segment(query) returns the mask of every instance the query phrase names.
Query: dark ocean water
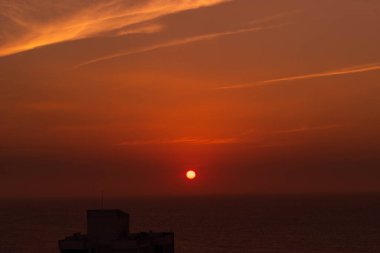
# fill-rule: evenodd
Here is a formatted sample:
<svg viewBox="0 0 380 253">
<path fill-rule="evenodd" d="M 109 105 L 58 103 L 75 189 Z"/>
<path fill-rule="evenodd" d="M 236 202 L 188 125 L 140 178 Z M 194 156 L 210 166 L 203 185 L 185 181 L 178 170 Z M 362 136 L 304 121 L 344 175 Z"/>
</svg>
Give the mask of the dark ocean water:
<svg viewBox="0 0 380 253">
<path fill-rule="evenodd" d="M 361 195 L 347 196 L 276 196 L 228 197 L 140 198 L 106 199 L 105 208 L 119 208 L 131 213 L 131 231 L 174 231 L 176 239 L 176 253 L 201 253 L 205 252 L 228 253 L 238 252 L 277 253 L 308 253 L 367 252 L 380 253 L 380 195 Z M 0 203 L 0 253 L 57 253 L 57 240 L 75 232 L 85 232 L 85 209 L 99 208 L 99 201 L 94 199 L 48 199 L 18 200 L 2 199 Z"/>
</svg>

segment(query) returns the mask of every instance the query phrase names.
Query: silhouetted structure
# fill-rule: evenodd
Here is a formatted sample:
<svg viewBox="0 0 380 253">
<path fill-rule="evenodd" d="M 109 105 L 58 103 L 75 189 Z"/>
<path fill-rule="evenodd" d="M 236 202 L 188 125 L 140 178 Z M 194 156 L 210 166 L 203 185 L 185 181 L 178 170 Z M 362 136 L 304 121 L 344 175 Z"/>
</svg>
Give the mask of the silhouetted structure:
<svg viewBox="0 0 380 253">
<path fill-rule="evenodd" d="M 59 248 L 62 253 L 174 253 L 174 233 L 170 232 L 152 233 L 154 232 L 129 233 L 129 214 L 119 210 L 87 210 L 87 235 L 84 235 L 77 233 L 67 237 L 63 240 L 59 240 Z"/>
</svg>

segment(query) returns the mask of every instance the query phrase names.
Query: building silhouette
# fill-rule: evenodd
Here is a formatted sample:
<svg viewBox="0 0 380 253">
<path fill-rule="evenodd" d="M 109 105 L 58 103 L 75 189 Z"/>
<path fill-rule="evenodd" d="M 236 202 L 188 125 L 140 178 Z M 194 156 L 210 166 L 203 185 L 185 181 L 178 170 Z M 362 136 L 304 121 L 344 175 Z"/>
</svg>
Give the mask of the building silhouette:
<svg viewBox="0 0 380 253">
<path fill-rule="evenodd" d="M 129 214 L 117 209 L 101 209 L 97 210 L 87 210 L 87 234 L 76 233 L 59 241 L 59 248 L 61 253 L 174 253 L 174 233 L 170 232 L 163 232 L 155 233 L 151 232 L 129 233 Z"/>
</svg>

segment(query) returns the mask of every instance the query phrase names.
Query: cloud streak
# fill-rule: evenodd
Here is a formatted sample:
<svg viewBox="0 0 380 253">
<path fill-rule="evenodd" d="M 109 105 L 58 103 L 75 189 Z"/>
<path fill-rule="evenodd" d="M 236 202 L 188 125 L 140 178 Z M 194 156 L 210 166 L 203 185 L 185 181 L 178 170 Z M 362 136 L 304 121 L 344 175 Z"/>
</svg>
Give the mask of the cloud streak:
<svg viewBox="0 0 380 253">
<path fill-rule="evenodd" d="M 158 31 L 155 29 L 150 29 L 144 26 L 139 29 L 133 26 L 170 14 L 186 10 L 194 9 L 218 4 L 229 0 L 147 0 L 143 1 L 127 0 L 112 0 L 108 1 L 94 0 L 75 1 L 71 0 L 64 1 L 36 0 L 25 1 L 19 0 L 0 0 L 0 56 L 10 55 L 39 47 L 61 42 L 93 37 L 114 31 L 116 36 L 131 33 L 146 33 Z M 119 34 L 121 28 L 123 32 Z"/>
<path fill-rule="evenodd" d="M 148 140 L 143 140 L 125 141 L 119 144 L 119 145 L 126 146 L 131 146 L 150 145 L 171 144 L 181 144 L 202 145 L 207 145 L 228 144 L 238 143 L 242 141 L 241 140 L 237 138 L 200 138 L 190 137 L 186 137 L 184 138 L 172 139 L 162 140 L 158 139 Z"/>
<path fill-rule="evenodd" d="M 255 82 L 245 83 L 241 84 L 224 86 L 215 88 L 217 90 L 234 89 L 238 89 L 251 88 L 263 86 L 274 85 L 285 82 L 314 79 L 326 77 L 342 76 L 347 75 L 363 73 L 365 72 L 378 71 L 380 70 L 380 63 L 372 63 L 374 64 L 361 65 L 348 68 L 339 69 L 330 71 L 321 72 L 309 74 L 285 77 Z"/>
<path fill-rule="evenodd" d="M 331 125 L 327 125 L 308 127 L 300 127 L 298 128 L 288 129 L 276 131 L 272 132 L 275 134 L 287 134 L 298 133 L 314 131 L 321 131 L 335 129 L 344 127 L 344 125 L 340 124 L 333 124 Z"/>
<path fill-rule="evenodd" d="M 262 143 L 259 139 L 259 135 L 266 136 L 266 133 L 270 135 L 275 134 L 293 134 L 311 132 L 326 131 L 330 130 L 344 127 L 344 125 L 338 124 L 333 124 L 329 125 L 311 126 L 297 128 L 278 130 L 270 131 L 262 133 L 259 133 L 253 129 L 247 131 L 239 135 L 230 137 L 208 138 L 188 137 L 169 139 L 161 139 L 139 140 L 133 140 L 123 141 L 117 145 L 124 146 L 133 146 L 156 145 L 173 145 L 177 144 L 196 145 L 223 145 L 245 143 Z"/>
<path fill-rule="evenodd" d="M 145 53 L 165 48 L 167 48 L 189 44 L 197 42 L 211 40 L 229 36 L 260 31 L 263 30 L 272 29 L 280 26 L 269 26 L 267 27 L 252 27 L 240 29 L 233 31 L 229 31 L 213 33 L 206 34 L 189 37 L 168 41 L 154 45 L 146 47 L 131 50 L 120 52 L 114 54 L 108 55 L 94 59 L 78 64 L 73 68 L 78 68 L 104 61 L 110 60 L 116 58 Z"/>
</svg>

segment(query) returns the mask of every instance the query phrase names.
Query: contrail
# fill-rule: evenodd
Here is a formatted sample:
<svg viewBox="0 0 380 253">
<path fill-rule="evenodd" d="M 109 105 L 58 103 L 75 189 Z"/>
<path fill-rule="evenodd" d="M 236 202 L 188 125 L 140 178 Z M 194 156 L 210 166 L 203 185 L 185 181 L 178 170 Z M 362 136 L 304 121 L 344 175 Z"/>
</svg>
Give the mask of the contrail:
<svg viewBox="0 0 380 253">
<path fill-rule="evenodd" d="M 316 73 L 303 75 L 293 76 L 280 78 L 248 83 L 234 85 L 224 86 L 216 88 L 216 90 L 231 89 L 235 89 L 250 88 L 262 86 L 272 85 L 283 82 L 287 82 L 301 80 L 315 79 L 318 78 L 338 76 L 368 72 L 380 70 L 380 63 L 374 63 L 372 64 L 362 65 L 358 66 L 330 71 Z"/>
<path fill-rule="evenodd" d="M 84 62 L 77 65 L 73 68 L 79 68 L 88 65 L 108 60 L 116 58 L 139 54 L 170 47 L 184 45 L 196 42 L 215 39 L 228 36 L 246 33 L 254 32 L 262 30 L 273 29 L 271 28 L 279 27 L 279 25 L 275 26 L 265 27 L 253 27 L 241 29 L 233 31 L 222 32 L 206 34 L 183 38 L 165 42 L 155 45 L 147 47 L 135 49 L 133 50 L 121 52 L 109 55 Z"/>
</svg>

